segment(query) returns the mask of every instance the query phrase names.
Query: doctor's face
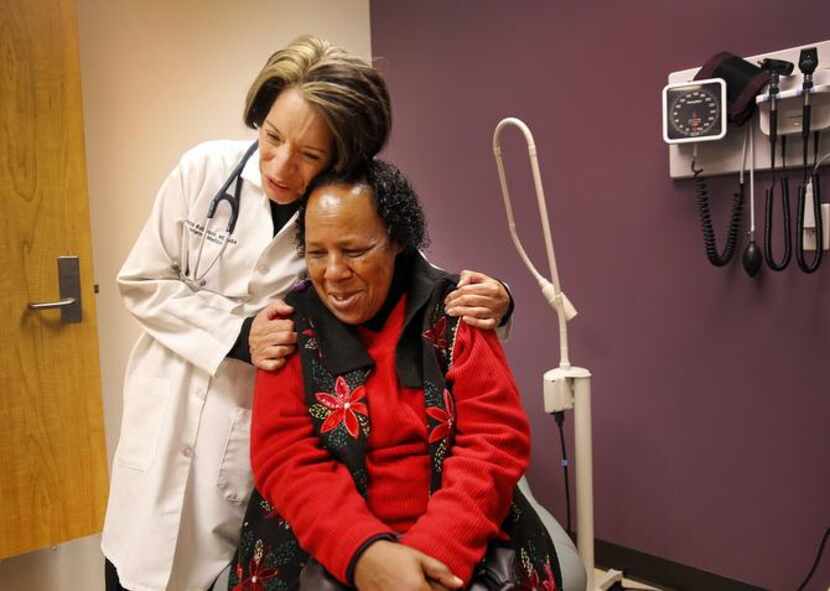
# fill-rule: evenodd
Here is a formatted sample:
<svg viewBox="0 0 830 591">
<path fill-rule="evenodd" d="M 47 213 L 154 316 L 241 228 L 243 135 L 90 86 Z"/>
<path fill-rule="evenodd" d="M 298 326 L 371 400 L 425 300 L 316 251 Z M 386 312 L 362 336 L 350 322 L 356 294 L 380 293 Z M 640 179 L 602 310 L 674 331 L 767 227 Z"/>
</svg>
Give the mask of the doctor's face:
<svg viewBox="0 0 830 591">
<path fill-rule="evenodd" d="M 278 203 L 285 204 L 293 202 L 303 194 L 308 183 L 328 166 L 332 158 L 333 146 L 332 135 L 325 121 L 316 109 L 304 99 L 302 94 L 297 88 L 287 88 L 279 94 L 259 129 L 260 170 L 263 188 L 270 199 Z"/>
<path fill-rule="evenodd" d="M 389 291 L 394 271 L 395 259 L 400 250 L 390 239 L 386 227 L 376 211 L 370 188 L 362 184 L 323 186 L 315 189 L 309 197 L 305 212 L 305 258 L 309 276 L 322 302 L 340 321 L 349 324 L 360 324 L 371 319 L 382 307 Z"/>
</svg>

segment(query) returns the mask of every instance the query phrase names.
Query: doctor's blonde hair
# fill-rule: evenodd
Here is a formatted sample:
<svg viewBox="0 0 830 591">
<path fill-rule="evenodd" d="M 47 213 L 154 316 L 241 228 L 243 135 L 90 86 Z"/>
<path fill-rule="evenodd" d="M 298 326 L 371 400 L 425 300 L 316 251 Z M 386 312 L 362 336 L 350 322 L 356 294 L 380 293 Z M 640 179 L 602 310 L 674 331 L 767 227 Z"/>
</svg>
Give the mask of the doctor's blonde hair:
<svg viewBox="0 0 830 591">
<path fill-rule="evenodd" d="M 246 125 L 254 129 L 261 125 L 279 94 L 287 88 L 295 88 L 301 91 L 306 101 L 316 107 L 332 132 L 335 145 L 331 168 L 336 171 L 348 171 L 375 156 L 386 143 L 391 129 L 391 104 L 385 81 L 379 72 L 367 62 L 326 41 L 309 35 L 300 37 L 270 57 L 249 89 L 246 100 L 244 119 Z"/>
</svg>

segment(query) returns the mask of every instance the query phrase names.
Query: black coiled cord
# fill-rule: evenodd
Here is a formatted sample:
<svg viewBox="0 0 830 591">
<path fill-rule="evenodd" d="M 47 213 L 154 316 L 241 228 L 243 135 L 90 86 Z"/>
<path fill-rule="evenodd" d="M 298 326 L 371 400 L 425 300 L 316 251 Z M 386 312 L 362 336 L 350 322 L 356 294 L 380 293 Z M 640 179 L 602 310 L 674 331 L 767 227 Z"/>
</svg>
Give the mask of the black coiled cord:
<svg viewBox="0 0 830 591">
<path fill-rule="evenodd" d="M 695 187 L 707 258 L 714 266 L 721 267 L 726 265 L 732 258 L 736 249 L 741 226 L 744 197 L 744 186 L 742 182 L 739 186 L 739 192 L 733 194 L 732 208 L 726 242 L 723 253 L 719 254 L 718 252 L 709 203 L 709 193 L 707 183 L 707 179 L 701 176 L 703 169 L 696 169 L 693 162 L 692 169 L 694 175 Z"/>
</svg>

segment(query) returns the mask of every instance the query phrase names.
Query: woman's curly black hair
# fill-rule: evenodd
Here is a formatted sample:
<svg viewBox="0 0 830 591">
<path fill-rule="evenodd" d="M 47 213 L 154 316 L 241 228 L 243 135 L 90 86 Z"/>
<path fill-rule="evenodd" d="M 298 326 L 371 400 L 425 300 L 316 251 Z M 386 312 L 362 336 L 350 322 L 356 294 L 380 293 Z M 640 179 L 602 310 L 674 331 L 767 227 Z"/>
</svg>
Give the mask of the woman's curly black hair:
<svg viewBox="0 0 830 591">
<path fill-rule="evenodd" d="M 318 188 L 333 185 L 353 185 L 359 183 L 367 185 L 371 190 L 376 210 L 393 241 L 405 251 L 416 251 L 429 245 L 425 216 L 417 195 L 408 180 L 398 168 L 390 163 L 377 159 L 373 159 L 351 171 L 339 172 L 331 171 L 320 175 L 310 183 L 301 199 L 297 221 L 297 249 L 300 254 L 304 255 L 305 231 L 305 214 L 309 196 Z"/>
</svg>

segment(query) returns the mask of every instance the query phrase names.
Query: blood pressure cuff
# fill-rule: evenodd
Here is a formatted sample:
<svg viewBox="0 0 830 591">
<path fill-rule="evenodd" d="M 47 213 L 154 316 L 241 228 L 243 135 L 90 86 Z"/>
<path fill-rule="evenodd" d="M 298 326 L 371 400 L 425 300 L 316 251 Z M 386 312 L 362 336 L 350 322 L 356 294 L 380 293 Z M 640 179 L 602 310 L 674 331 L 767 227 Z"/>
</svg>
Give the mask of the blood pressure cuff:
<svg viewBox="0 0 830 591">
<path fill-rule="evenodd" d="M 723 78 L 726 82 L 727 106 L 728 121 L 740 126 L 749 119 L 755 110 L 755 98 L 764 86 L 769 82 L 770 74 L 758 66 L 728 52 L 721 52 L 709 59 L 701 68 L 694 79 L 699 80 L 714 78 Z"/>
</svg>

